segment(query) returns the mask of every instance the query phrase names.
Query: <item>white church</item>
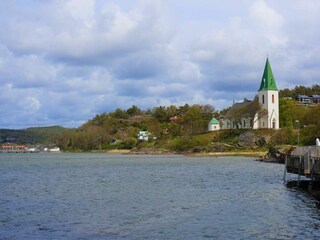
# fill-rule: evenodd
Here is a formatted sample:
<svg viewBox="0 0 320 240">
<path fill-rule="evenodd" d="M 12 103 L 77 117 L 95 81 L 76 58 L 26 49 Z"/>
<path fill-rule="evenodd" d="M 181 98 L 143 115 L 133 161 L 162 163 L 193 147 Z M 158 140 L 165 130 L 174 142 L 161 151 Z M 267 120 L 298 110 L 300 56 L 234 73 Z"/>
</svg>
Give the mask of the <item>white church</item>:
<svg viewBox="0 0 320 240">
<path fill-rule="evenodd" d="M 220 119 L 220 126 L 213 129 L 209 122 L 209 131 L 212 131 L 220 129 L 279 129 L 279 98 L 278 91 L 268 58 L 267 58 L 259 90 L 258 91 L 258 101 L 265 114 L 259 116 L 257 112 L 254 116 L 243 116 L 241 115 L 240 119 L 233 119 L 234 114 L 227 114 L 231 112 L 236 113 L 238 109 L 239 111 L 245 107 L 249 106 L 252 101 L 246 100 L 242 102 L 234 104 L 228 111 L 224 117 Z"/>
</svg>

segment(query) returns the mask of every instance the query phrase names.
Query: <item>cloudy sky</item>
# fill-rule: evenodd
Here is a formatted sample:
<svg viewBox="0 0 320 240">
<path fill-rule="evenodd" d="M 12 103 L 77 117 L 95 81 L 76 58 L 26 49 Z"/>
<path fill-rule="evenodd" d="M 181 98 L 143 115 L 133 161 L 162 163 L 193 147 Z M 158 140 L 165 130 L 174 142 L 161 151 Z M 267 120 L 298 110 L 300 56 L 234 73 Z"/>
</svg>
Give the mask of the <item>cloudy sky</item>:
<svg viewBox="0 0 320 240">
<path fill-rule="evenodd" d="M 126 109 L 135 104 L 143 110 L 160 105 L 211 104 L 217 109 L 222 109 L 231 105 L 233 100 L 250 99 L 257 93 L 267 55 L 268 55 L 279 89 L 305 85 L 319 84 L 320 68 L 320 0 L 314 0 L 223 0 L 57 0 L 0 0 L 0 128 L 24 128 L 34 126 L 60 125 L 67 127 L 77 127 L 97 114 L 113 111 L 117 108 Z"/>
</svg>

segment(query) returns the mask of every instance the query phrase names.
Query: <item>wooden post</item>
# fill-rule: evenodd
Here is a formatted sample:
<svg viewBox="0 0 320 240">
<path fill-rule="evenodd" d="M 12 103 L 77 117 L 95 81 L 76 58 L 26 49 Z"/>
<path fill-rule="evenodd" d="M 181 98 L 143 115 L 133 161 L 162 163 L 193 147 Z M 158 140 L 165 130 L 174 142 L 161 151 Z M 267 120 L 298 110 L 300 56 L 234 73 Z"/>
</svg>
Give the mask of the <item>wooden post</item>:
<svg viewBox="0 0 320 240">
<path fill-rule="evenodd" d="M 286 178 L 287 166 L 287 154 L 285 157 L 285 167 L 284 172 L 283 181 L 286 182 Z"/>
<path fill-rule="evenodd" d="M 310 179 L 308 187 L 308 191 L 311 192 L 312 192 L 313 187 L 314 173 L 314 160 L 313 158 L 311 162 L 310 173 Z"/>
<path fill-rule="evenodd" d="M 299 187 L 300 186 L 301 176 L 301 167 L 302 163 L 301 165 L 302 161 L 302 156 L 299 156 L 299 160 L 298 173 L 298 177 L 297 186 Z"/>
</svg>

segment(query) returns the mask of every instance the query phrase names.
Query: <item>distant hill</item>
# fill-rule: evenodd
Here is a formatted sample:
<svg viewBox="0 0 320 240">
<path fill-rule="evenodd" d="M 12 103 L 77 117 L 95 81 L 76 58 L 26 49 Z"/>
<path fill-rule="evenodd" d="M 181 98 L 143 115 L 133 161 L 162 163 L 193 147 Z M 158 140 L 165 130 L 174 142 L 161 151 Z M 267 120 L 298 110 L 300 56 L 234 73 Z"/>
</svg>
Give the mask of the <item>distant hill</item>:
<svg viewBox="0 0 320 240">
<path fill-rule="evenodd" d="M 55 144 L 55 140 L 65 131 L 68 129 L 58 126 L 50 126 L 48 127 L 36 127 L 24 129 L 17 130 L 11 129 L 0 129 L 0 144 L 8 143 L 21 144 L 39 144 L 50 145 Z"/>
</svg>

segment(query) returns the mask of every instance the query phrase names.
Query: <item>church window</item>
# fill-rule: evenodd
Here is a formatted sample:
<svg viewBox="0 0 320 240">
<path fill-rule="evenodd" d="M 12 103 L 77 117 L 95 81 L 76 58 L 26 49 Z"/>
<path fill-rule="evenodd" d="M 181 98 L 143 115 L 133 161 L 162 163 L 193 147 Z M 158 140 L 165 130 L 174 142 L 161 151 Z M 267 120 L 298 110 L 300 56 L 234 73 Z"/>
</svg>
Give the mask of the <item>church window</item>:
<svg viewBox="0 0 320 240">
<path fill-rule="evenodd" d="M 274 94 L 272 94 L 272 103 L 274 103 Z"/>
<path fill-rule="evenodd" d="M 264 104 L 265 100 L 264 95 L 262 95 L 262 104 Z"/>
</svg>

